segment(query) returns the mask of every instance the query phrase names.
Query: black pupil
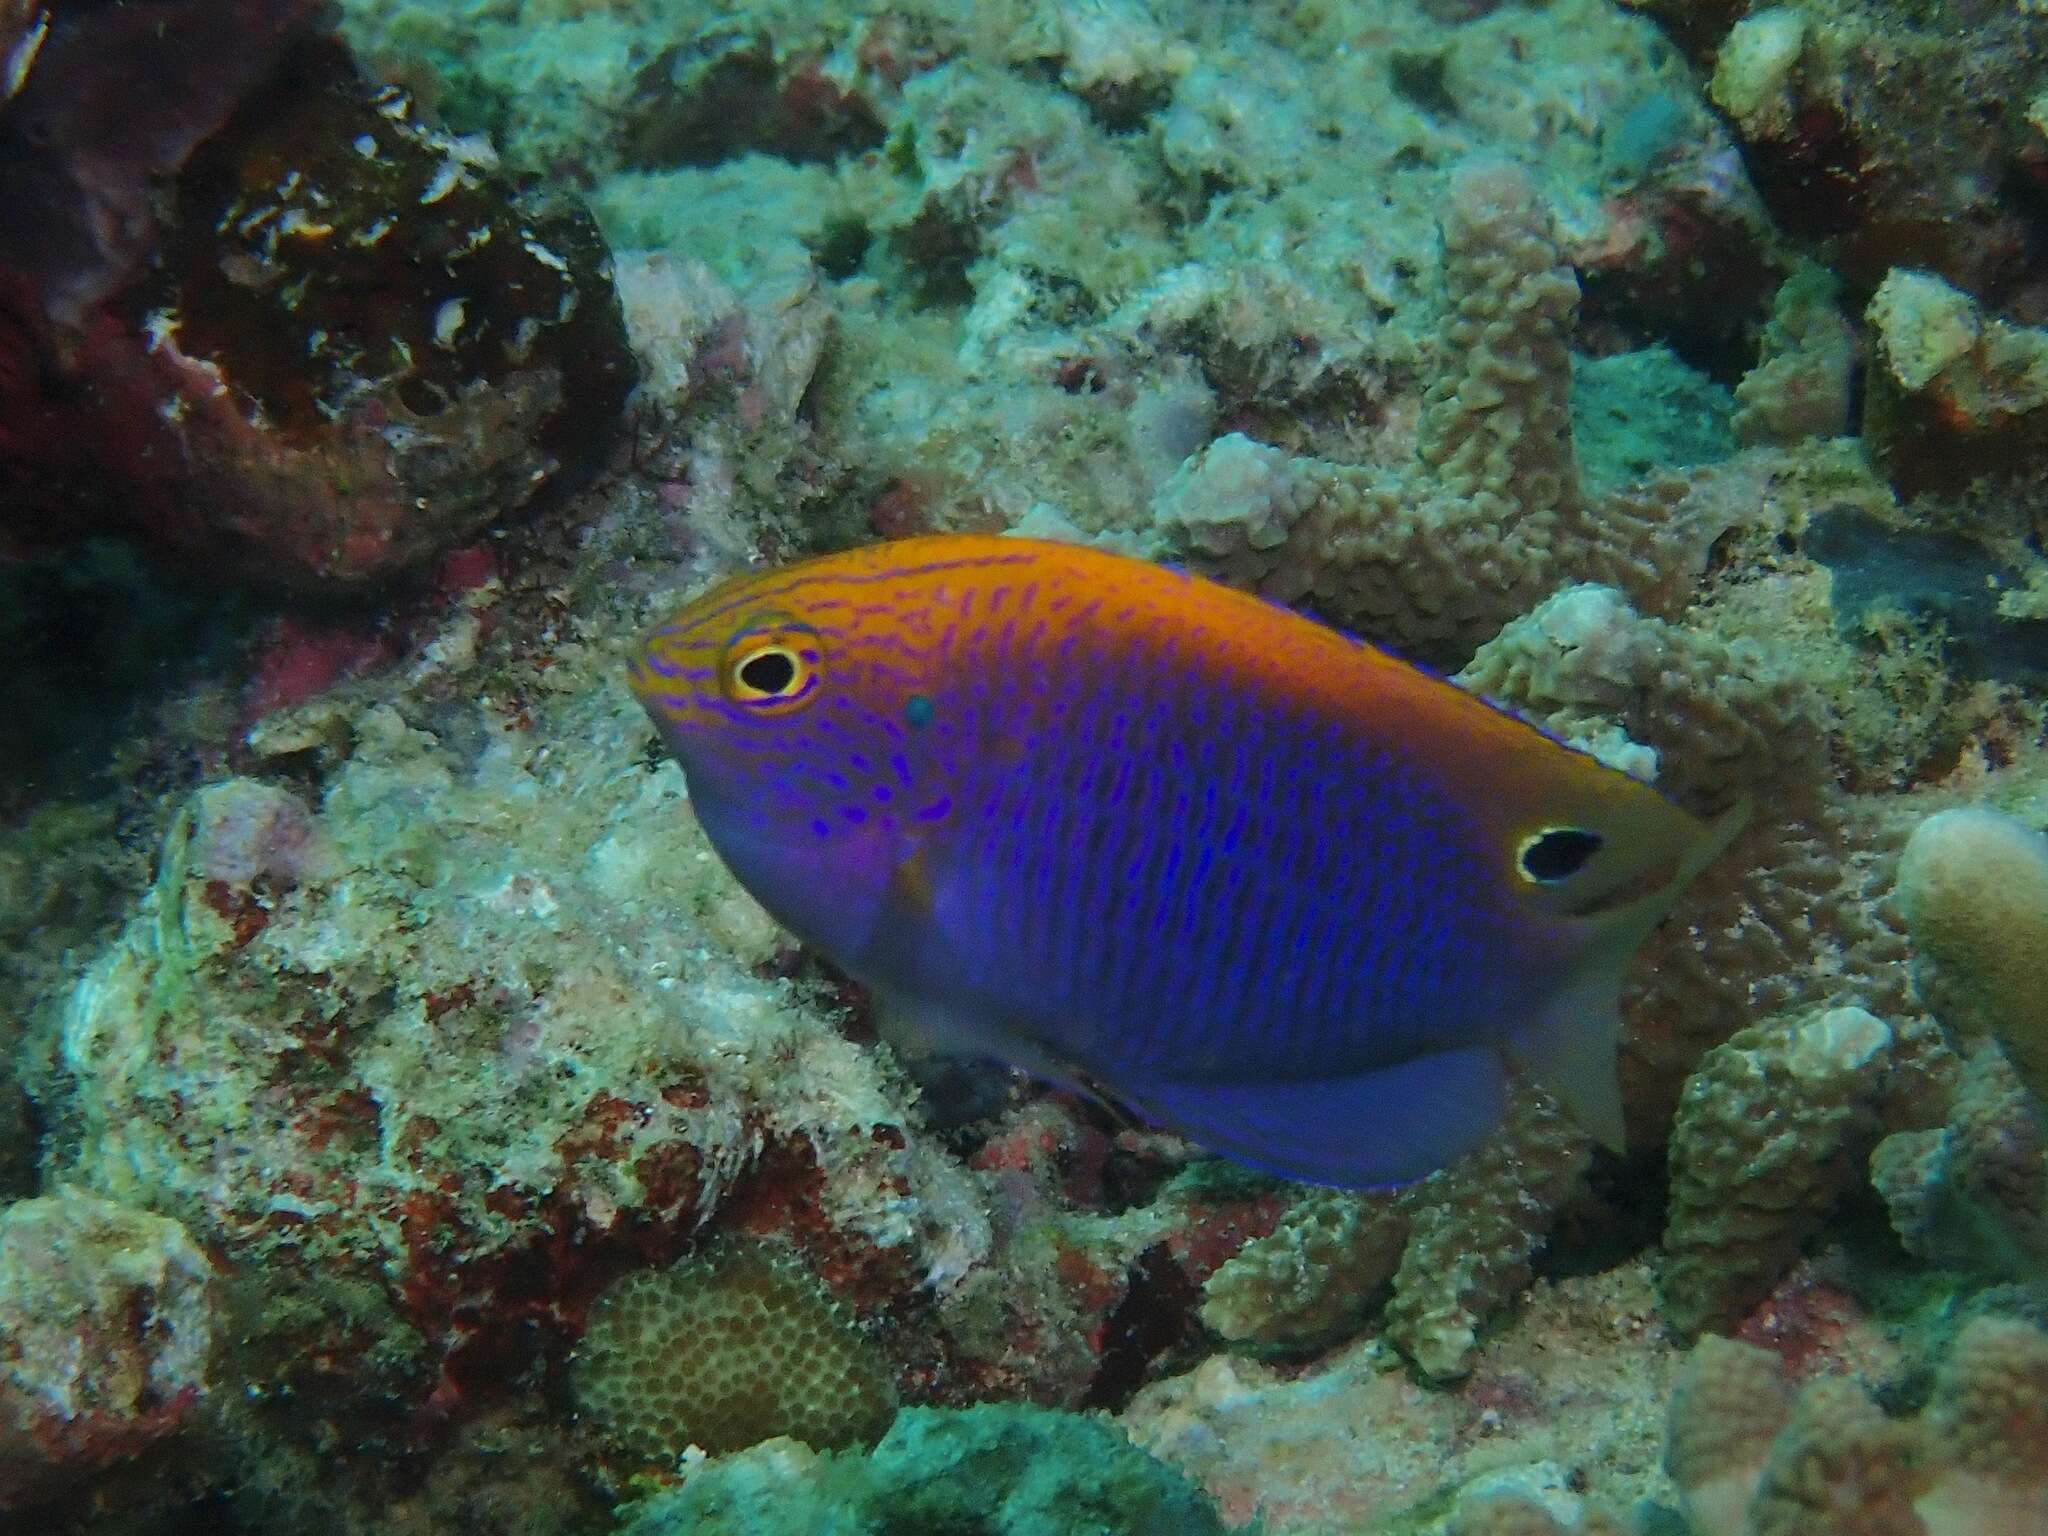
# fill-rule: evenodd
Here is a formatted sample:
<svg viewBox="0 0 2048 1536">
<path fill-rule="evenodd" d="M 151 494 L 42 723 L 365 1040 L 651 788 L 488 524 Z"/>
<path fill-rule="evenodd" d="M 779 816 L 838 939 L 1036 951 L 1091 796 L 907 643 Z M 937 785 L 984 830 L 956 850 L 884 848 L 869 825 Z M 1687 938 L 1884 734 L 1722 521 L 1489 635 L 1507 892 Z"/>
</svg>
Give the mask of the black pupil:
<svg viewBox="0 0 2048 1536">
<path fill-rule="evenodd" d="M 795 680 L 796 668 L 794 660 L 786 653 L 779 651 L 766 651 L 749 658 L 741 665 L 738 675 L 744 684 L 758 693 L 777 696 L 787 691 Z"/>
<path fill-rule="evenodd" d="M 1598 834 L 1578 829 L 1564 828 L 1546 831 L 1528 845 L 1521 858 L 1524 870 L 1531 879 L 1543 883 L 1555 883 L 1576 874 L 1602 845 L 1602 839 Z"/>
</svg>

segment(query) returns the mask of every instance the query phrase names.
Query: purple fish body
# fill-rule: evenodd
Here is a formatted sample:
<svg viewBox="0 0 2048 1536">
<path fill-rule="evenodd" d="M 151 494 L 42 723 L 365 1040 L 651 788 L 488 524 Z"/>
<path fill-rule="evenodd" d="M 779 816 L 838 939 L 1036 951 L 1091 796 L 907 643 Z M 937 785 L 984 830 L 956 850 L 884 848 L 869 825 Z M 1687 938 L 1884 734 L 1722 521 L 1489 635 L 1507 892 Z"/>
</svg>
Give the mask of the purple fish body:
<svg viewBox="0 0 2048 1536">
<path fill-rule="evenodd" d="M 1143 562 L 1030 541 L 960 537 L 907 541 L 743 579 L 696 602 L 651 638 L 633 684 L 685 768 L 699 818 L 724 860 L 778 919 L 882 993 L 923 1046 L 986 1054 L 1056 1079 L 1093 1081 L 1213 1149 L 1296 1178 L 1359 1186 L 1417 1178 L 1479 1141 L 1499 1120 L 1509 1068 L 1523 1066 L 1610 1139 L 1619 1135 L 1612 1058 L 1619 969 L 1689 876 L 1730 835 L 1436 679 L 1281 609 Z"/>
</svg>

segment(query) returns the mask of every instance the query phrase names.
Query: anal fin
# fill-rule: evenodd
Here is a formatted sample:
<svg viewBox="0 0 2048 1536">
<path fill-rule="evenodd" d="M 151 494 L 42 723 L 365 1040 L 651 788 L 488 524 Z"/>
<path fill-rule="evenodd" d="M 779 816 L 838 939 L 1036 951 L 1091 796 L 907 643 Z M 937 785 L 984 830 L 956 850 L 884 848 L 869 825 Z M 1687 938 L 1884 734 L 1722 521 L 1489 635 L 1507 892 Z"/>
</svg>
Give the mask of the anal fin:
<svg viewBox="0 0 2048 1536">
<path fill-rule="evenodd" d="M 1131 1097 L 1148 1114 L 1202 1146 L 1286 1178 L 1346 1188 L 1388 1187 L 1412 1182 L 1449 1163 L 1484 1140 L 1500 1123 L 1505 1101 L 1505 1069 L 1495 1049 L 1478 1046 L 1437 1053 L 1351 1076 L 1275 1082 L 1158 1082 L 1131 1086 Z"/>
</svg>

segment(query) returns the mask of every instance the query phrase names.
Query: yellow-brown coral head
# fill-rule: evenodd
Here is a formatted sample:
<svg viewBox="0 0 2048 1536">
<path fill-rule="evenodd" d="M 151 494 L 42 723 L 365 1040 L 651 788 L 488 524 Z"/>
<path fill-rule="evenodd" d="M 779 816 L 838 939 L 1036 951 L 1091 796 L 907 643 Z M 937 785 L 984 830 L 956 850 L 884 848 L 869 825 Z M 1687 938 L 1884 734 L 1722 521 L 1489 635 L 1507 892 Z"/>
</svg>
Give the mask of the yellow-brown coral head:
<svg viewBox="0 0 2048 1536">
<path fill-rule="evenodd" d="M 1918 825 L 1901 856 L 1896 894 L 1916 952 L 1916 978 L 1931 1009 L 1953 1030 L 1994 1035 L 2039 1105 L 2048 1106 L 2048 836 L 2007 815 L 1979 807 L 1938 812 Z"/>
<path fill-rule="evenodd" d="M 880 1351 L 796 1258 L 767 1243 L 731 1241 L 704 1248 L 665 1270 L 634 1271 L 613 1284 L 595 1303 L 571 1368 L 572 1392 L 585 1419 L 605 1437 L 632 1455 L 670 1462 L 693 1444 L 716 1455 L 779 1436 L 790 1436 L 823 1450 L 872 1441 L 885 1430 L 897 1407 L 894 1388 Z"/>
</svg>

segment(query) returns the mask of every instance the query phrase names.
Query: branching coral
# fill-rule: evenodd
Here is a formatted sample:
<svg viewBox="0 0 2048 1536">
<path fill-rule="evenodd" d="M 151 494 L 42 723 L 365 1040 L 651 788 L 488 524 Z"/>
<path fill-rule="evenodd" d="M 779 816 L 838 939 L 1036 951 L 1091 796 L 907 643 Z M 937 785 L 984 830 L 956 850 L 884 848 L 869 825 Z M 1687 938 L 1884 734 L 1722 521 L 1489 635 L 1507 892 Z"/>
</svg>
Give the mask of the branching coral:
<svg viewBox="0 0 2048 1536">
<path fill-rule="evenodd" d="M 1977 1317 L 1960 1332 L 1938 1373 L 1932 1399 L 1917 1419 L 1891 1419 L 1850 1379 L 1835 1376 L 1814 1382 L 1792 1400 L 1769 1355 L 1748 1345 L 1708 1338 L 1695 1348 L 1672 1399 L 1666 1459 L 1696 1536 L 2016 1536 L 2048 1527 L 2048 1479 L 2041 1470 L 2048 1447 L 2048 1333 L 2014 1318 Z"/>
<path fill-rule="evenodd" d="M 1711 813 L 1746 797 L 1755 807 L 1750 830 L 1690 889 L 1672 920 L 1644 946 L 1625 1002 L 1623 1060 L 1632 1135 L 1659 1136 L 1684 1076 L 1703 1052 L 1758 1016 L 1831 994 L 1860 1001 L 1891 1020 L 1911 1015 L 1899 985 L 1900 942 L 1877 908 L 1888 866 L 1875 833 L 1837 791 L 1828 754 L 1829 707 L 1787 654 L 1760 639 L 1722 634 L 1711 609 L 1678 624 L 1638 614 L 1613 590 L 1578 586 L 1557 594 L 1484 647 L 1457 679 L 1560 735 L 1635 768 L 1647 765 L 1631 748 L 1652 753 L 1657 783 L 1681 802 Z"/>
<path fill-rule="evenodd" d="M 1877 1099 L 1894 1040 L 1888 1025 L 1861 1008 L 1840 1007 L 1764 1021 L 1710 1050 L 1686 1086 L 1670 1143 L 1671 1199 L 1663 1243 L 1661 1286 L 1666 1317 L 1685 1334 L 1730 1324 L 1768 1292 L 1847 1190 L 1857 1181 L 1877 1130 Z"/>
<path fill-rule="evenodd" d="M 1899 862 L 1897 897 L 1913 943 L 1916 985 L 1942 1023 L 1967 1036 L 1991 1035 L 2036 1099 L 2048 1107 L 2048 837 L 2011 817 L 1987 809 L 1969 808 L 1939 812 L 1918 824 Z"/>
<path fill-rule="evenodd" d="M 2029 1280 L 2048 1262 L 2048 1008 L 2048 839 L 2019 821 L 1986 808 L 1942 810 L 1918 823 L 1899 862 L 1897 899 L 1914 945 L 1914 983 L 1930 1007 L 1972 1050 L 1942 1127 L 1904 1129 L 1881 1142 L 1871 1160 L 1871 1178 L 1889 1206 L 1893 1225 L 1910 1251 L 1937 1262 Z"/>
<path fill-rule="evenodd" d="M 1985 1048 L 1970 1059 L 1956 1088 L 1947 1123 L 1938 1129 L 1900 1131 L 1880 1141 L 1871 1158 L 1870 1180 L 1889 1208 L 1891 1223 L 1909 1252 L 1934 1262 L 2023 1281 L 2036 1280 L 2048 1266 L 2048 1137 L 2035 1104 L 2001 1055 Z"/>
<path fill-rule="evenodd" d="M 1296 1348 L 1322 1343 L 1357 1323 L 1383 1284 L 1393 1282 L 1384 1318 L 1389 1336 L 1426 1375 L 1443 1380 L 1469 1371 L 1483 1323 L 1528 1283 L 1531 1259 L 1547 1235 L 1550 1222 L 1590 1161 L 1590 1141 L 1550 1104 L 1524 1089 L 1512 1107 L 1501 1133 L 1468 1156 L 1395 1195 L 1312 1192 L 1288 1212 L 1276 1232 L 1248 1244 L 1210 1278 L 1204 1290 L 1203 1320 L 1229 1340 Z"/>
<path fill-rule="evenodd" d="M 1712 535 L 1675 516 L 1672 488 L 1625 492 L 1588 507 L 1581 489 L 1569 431 L 1570 340 L 1578 291 L 1525 176 L 1508 166 L 1480 163 L 1457 173 L 1444 210 L 1444 260 L 1452 312 L 1441 375 L 1425 392 L 1415 465 L 1399 474 L 1284 455 L 1227 435 L 1189 462 L 1161 493 L 1153 517 L 1169 552 L 1232 584 L 1310 606 L 1333 621 L 1428 659 L 1456 661 L 1569 579 L 1606 580 L 1655 610 L 1667 610 L 1688 594 Z"/>
</svg>

